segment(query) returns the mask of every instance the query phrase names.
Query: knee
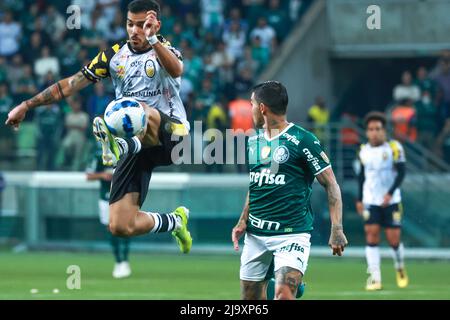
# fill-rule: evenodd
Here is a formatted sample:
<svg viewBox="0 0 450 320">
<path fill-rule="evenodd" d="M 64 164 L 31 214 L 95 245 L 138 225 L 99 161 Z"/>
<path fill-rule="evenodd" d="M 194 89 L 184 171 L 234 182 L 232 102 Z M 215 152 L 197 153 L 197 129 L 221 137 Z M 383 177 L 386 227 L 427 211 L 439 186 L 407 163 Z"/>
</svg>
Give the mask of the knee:
<svg viewBox="0 0 450 320">
<path fill-rule="evenodd" d="M 110 223 L 109 225 L 109 229 L 112 234 L 112 235 L 122 237 L 128 237 L 132 236 L 133 232 L 132 228 L 129 227 L 129 226 L 117 224 L 115 223 Z"/>
<path fill-rule="evenodd" d="M 287 288 L 280 288 L 276 290 L 275 295 L 275 300 L 295 300 L 295 297 L 291 290 Z"/>
</svg>

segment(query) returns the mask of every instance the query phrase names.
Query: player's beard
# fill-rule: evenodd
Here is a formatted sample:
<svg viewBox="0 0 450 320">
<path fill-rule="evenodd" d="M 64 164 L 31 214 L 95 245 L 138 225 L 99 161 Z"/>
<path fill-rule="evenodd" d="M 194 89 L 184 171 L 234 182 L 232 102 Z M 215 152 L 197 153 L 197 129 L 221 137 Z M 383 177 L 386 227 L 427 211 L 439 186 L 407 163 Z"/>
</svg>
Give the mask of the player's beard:
<svg viewBox="0 0 450 320">
<path fill-rule="evenodd" d="M 150 47 L 150 45 L 144 38 L 144 40 L 138 37 L 131 37 L 129 42 L 133 50 L 138 51 L 136 52 L 143 51 L 144 51 Z"/>
</svg>

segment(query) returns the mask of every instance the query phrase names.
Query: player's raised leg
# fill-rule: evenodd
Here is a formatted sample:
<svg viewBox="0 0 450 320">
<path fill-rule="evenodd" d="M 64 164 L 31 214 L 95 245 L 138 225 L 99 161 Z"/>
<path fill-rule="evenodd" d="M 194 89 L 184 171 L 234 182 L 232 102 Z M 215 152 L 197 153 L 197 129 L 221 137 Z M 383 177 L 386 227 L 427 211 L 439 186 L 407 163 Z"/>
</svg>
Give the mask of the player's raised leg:
<svg viewBox="0 0 450 320">
<path fill-rule="evenodd" d="M 166 214 L 161 213 L 140 211 L 140 194 L 135 192 L 125 194 L 120 200 L 110 204 L 110 230 L 113 235 L 125 237 L 135 236 L 150 233 L 157 233 L 172 232 L 180 248 L 180 252 L 187 253 L 190 251 L 192 244 L 192 239 L 187 228 L 189 214 L 189 210 L 184 207 L 177 207 L 174 212 Z"/>
<path fill-rule="evenodd" d="M 371 291 L 378 290 L 382 289 L 381 275 L 381 271 L 380 267 L 381 263 L 381 259 L 379 247 L 380 237 L 380 224 L 365 224 L 366 242 L 366 246 L 365 250 L 367 263 L 368 267 L 367 271 L 370 274 L 366 284 L 366 290 Z"/>
<path fill-rule="evenodd" d="M 404 247 L 402 242 L 401 244 L 401 230 L 398 226 L 397 228 L 386 228 L 385 230 L 386 238 L 388 242 L 391 247 L 391 252 L 393 259 L 396 272 L 396 280 L 398 287 L 403 288 L 407 287 L 409 283 L 409 279 L 405 269 L 404 258 Z"/>
</svg>

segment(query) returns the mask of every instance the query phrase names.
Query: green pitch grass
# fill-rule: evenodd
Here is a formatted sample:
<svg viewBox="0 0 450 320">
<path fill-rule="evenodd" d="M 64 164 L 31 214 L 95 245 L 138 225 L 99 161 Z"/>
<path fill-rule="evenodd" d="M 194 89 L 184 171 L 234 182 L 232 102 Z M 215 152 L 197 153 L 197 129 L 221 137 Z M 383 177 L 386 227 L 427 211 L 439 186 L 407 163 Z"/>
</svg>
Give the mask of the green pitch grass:
<svg viewBox="0 0 450 320">
<path fill-rule="evenodd" d="M 239 299 L 239 255 L 221 255 L 143 254 L 131 254 L 132 277 L 125 279 L 113 279 L 111 275 L 113 266 L 112 255 L 105 253 L 12 253 L 0 252 L 0 299 L 173 299 Z M 450 263 L 443 261 L 427 261 L 411 260 L 406 262 L 410 279 L 410 286 L 405 289 L 397 289 L 391 259 L 383 259 L 382 271 L 384 290 L 373 293 L 365 292 L 366 268 L 364 259 L 347 258 L 343 257 L 318 258 L 312 257 L 309 262 L 308 269 L 305 280 L 307 287 L 304 299 L 450 299 Z M 69 265 L 78 265 L 81 270 L 81 290 L 68 290 L 65 284 L 69 275 L 66 271 Z M 37 289 L 39 293 L 31 294 L 30 289 Z M 59 289 L 59 293 L 53 293 L 54 288 Z"/>
</svg>

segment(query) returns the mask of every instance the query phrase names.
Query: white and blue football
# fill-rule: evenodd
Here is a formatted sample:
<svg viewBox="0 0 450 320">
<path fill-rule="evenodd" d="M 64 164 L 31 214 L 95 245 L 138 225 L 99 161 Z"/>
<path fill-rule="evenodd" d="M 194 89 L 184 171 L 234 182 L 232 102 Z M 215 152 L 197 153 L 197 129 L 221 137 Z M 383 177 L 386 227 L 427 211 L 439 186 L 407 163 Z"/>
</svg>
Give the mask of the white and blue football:
<svg viewBox="0 0 450 320">
<path fill-rule="evenodd" d="M 121 98 L 110 102 L 105 110 L 104 116 L 104 120 L 111 133 L 115 136 L 125 138 L 129 138 L 140 134 L 144 130 L 147 123 L 147 118 L 143 106 L 136 100 L 132 98 Z"/>
</svg>

